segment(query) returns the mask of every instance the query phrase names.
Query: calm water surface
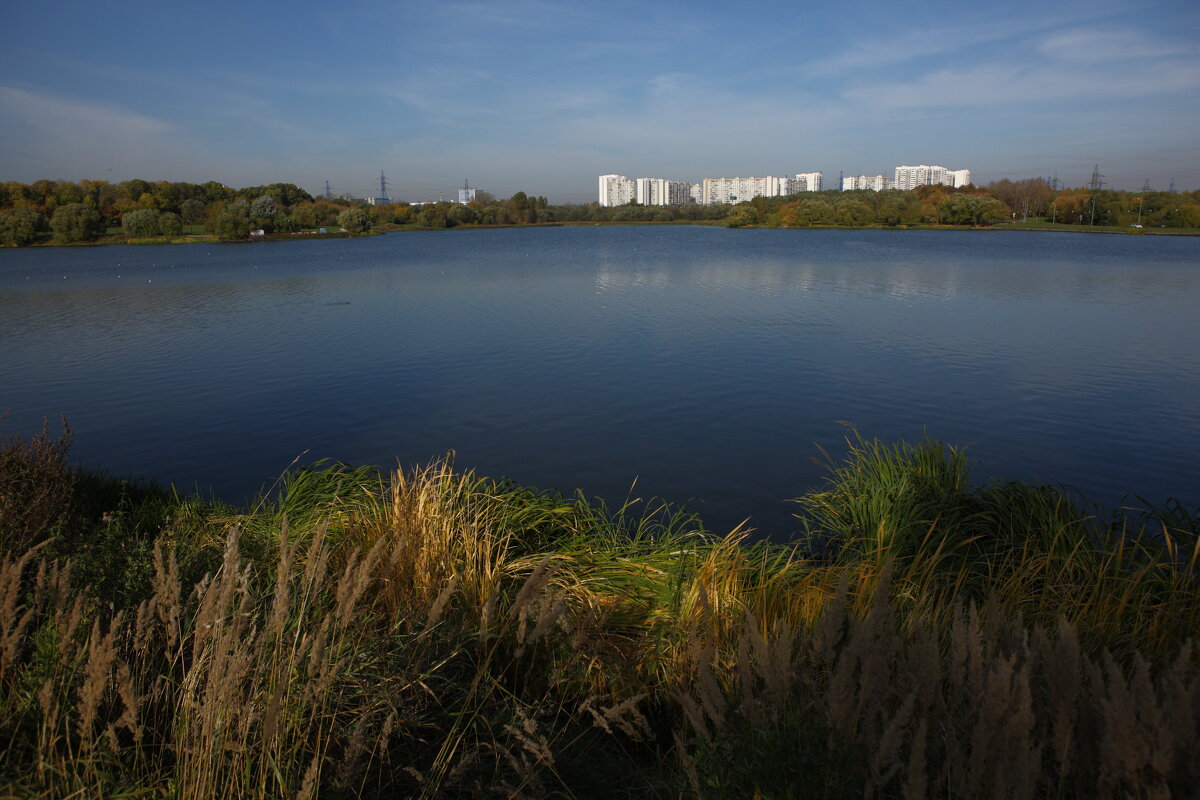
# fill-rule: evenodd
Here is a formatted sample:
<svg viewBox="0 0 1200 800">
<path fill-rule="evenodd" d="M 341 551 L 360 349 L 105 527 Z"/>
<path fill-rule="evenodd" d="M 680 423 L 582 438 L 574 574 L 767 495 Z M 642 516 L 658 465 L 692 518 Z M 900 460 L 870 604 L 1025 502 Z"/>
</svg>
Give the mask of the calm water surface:
<svg viewBox="0 0 1200 800">
<path fill-rule="evenodd" d="M 840 456 L 849 421 L 870 437 L 918 439 L 927 434 L 967 447 L 978 476 L 1062 482 L 1109 506 L 1132 494 L 1200 502 L 1200 239 L 992 232 L 726 230 L 700 227 L 576 227 L 397 234 L 379 238 L 250 245 L 0 250 L 0 410 L 11 409 L 2 430 L 29 433 L 62 410 L 77 431 L 74 455 L 85 464 L 196 488 L 240 503 L 299 458 L 410 465 L 455 450 L 459 466 L 539 486 L 623 500 L 636 479 L 636 493 L 691 503 L 716 530 L 745 519 L 779 539 L 792 530 L 789 499 L 821 484 L 820 448 Z"/>
</svg>

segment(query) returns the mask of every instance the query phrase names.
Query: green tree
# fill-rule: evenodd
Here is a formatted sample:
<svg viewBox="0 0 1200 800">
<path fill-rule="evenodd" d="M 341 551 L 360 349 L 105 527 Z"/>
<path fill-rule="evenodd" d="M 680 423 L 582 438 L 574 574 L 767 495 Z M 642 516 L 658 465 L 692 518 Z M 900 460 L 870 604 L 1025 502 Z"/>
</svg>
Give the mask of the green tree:
<svg viewBox="0 0 1200 800">
<path fill-rule="evenodd" d="M 735 205 L 725 219 L 725 223 L 727 227 L 740 227 L 757 224 L 759 221 L 759 212 L 754 206 L 747 202 Z"/>
<path fill-rule="evenodd" d="M 82 203 L 84 200 L 84 194 L 80 186 L 72 182 L 66 181 L 57 184 L 54 195 L 55 205 L 56 209 L 74 203 Z"/>
<path fill-rule="evenodd" d="M 269 233 L 274 230 L 274 220 L 278 212 L 275 202 L 271 196 L 263 194 L 255 199 L 249 208 L 249 215 L 252 226 L 262 229 Z"/>
<path fill-rule="evenodd" d="M 144 195 L 149 193 L 153 187 L 147 182 L 140 179 L 133 179 L 119 183 L 119 187 L 123 195 L 130 200 L 136 202 Z"/>
<path fill-rule="evenodd" d="M 944 199 L 941 204 L 942 218 L 944 222 L 956 225 L 988 225 L 1006 218 L 1009 214 L 1006 206 L 996 198 L 971 195 L 963 193 L 954 193 Z"/>
<path fill-rule="evenodd" d="M 36 240 L 38 233 L 45 228 L 45 217 L 35 209 L 26 207 L 19 207 L 0 212 L 0 242 L 6 245 L 15 246 L 23 246 L 31 243 Z"/>
<path fill-rule="evenodd" d="M 201 200 L 194 198 L 186 200 L 180 205 L 180 215 L 181 219 L 184 224 L 196 224 L 202 222 L 205 216 L 207 209 L 206 204 Z"/>
<path fill-rule="evenodd" d="M 233 191 L 219 182 L 213 181 L 209 181 L 199 186 L 203 196 L 209 204 L 223 200 L 230 200 L 233 196 Z"/>
<path fill-rule="evenodd" d="M 464 205 L 454 204 L 446 213 L 447 219 L 451 221 L 455 224 L 469 224 L 477 222 L 479 218 L 479 212 L 468 205 Z"/>
<path fill-rule="evenodd" d="M 291 214 L 291 218 L 298 228 L 309 228 L 316 227 L 318 223 L 316 206 L 311 203 L 302 203 L 292 207 Z"/>
<path fill-rule="evenodd" d="M 170 211 L 159 213 L 158 224 L 159 232 L 165 236 L 174 237 L 181 235 L 183 230 L 182 222 L 178 214 Z"/>
<path fill-rule="evenodd" d="M 422 227 L 441 228 L 453 227 L 455 223 L 449 216 L 447 207 L 442 203 L 424 204 L 418 213 L 417 220 Z"/>
<path fill-rule="evenodd" d="M 875 216 L 876 221 L 885 225 L 894 227 L 905 221 L 908 205 L 912 202 L 912 198 L 903 191 L 888 190 L 879 193 L 876 199 Z"/>
<path fill-rule="evenodd" d="M 815 224 L 820 225 L 831 224 L 833 220 L 833 209 L 827 202 L 818 198 L 805 198 L 785 205 L 781 210 L 780 215 L 782 224 L 789 227 L 802 227 Z"/>
<path fill-rule="evenodd" d="M 871 207 L 861 200 L 851 197 L 841 199 L 837 202 L 834 212 L 834 219 L 837 225 L 852 227 L 857 227 L 869 224 L 874 216 Z"/>
<path fill-rule="evenodd" d="M 94 240 L 105 231 L 99 214 L 95 209 L 80 203 L 69 203 L 58 208 L 50 222 L 50 226 L 56 240 L 62 243 L 70 243 Z"/>
<path fill-rule="evenodd" d="M 138 209 L 124 213 L 121 217 L 121 226 L 126 236 L 130 238 L 143 238 L 156 235 L 159 231 L 158 219 L 160 214 L 154 209 Z"/>
<path fill-rule="evenodd" d="M 337 218 L 337 224 L 348 231 L 355 233 L 363 233 L 371 229 L 371 219 L 368 213 L 360 208 L 349 208 L 339 214 Z"/>
<path fill-rule="evenodd" d="M 225 205 L 217 215 L 215 222 L 215 231 L 220 239 L 235 240 L 245 239 L 251 229 L 248 204 L 240 200 L 236 200 Z"/>
</svg>

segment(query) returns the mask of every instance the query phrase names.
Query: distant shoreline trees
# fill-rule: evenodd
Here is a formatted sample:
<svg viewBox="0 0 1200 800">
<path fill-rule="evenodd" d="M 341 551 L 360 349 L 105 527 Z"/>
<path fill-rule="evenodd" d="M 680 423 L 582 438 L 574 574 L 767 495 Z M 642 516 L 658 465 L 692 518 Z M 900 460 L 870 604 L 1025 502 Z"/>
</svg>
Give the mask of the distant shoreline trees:
<svg viewBox="0 0 1200 800">
<path fill-rule="evenodd" d="M 1042 178 L 1006 179 L 984 186 L 922 186 L 909 191 L 826 191 L 779 197 L 760 197 L 733 205 L 642 206 L 635 203 L 607 208 L 595 203 L 553 206 L 544 197 L 518 192 L 504 200 L 481 191 L 469 205 L 446 202 L 374 206 L 348 198 L 314 197 L 294 184 L 278 183 L 233 189 L 211 180 L 201 184 L 134 179 L 117 183 L 92 180 L 0 183 L 0 245 L 21 246 L 42 243 L 73 244 L 94 241 L 107 235 L 128 240 L 166 238 L 203 232 L 228 240 L 245 239 L 252 230 L 285 233 L 331 226 L 358 233 L 377 226 L 416 226 L 426 228 L 450 228 L 463 225 L 516 225 L 593 222 L 708 222 L 734 227 L 884 226 L 941 225 L 985 226 L 1004 221 L 1040 220 L 1068 225 L 1093 226 L 1200 228 L 1200 192 L 1132 192 L 1085 188 L 1054 189 Z"/>
</svg>

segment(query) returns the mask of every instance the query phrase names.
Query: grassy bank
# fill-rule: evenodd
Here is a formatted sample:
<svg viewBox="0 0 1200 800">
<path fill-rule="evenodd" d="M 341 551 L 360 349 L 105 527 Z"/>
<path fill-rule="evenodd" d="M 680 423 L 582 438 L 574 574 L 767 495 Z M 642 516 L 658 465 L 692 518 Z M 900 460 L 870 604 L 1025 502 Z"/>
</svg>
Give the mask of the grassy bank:
<svg viewBox="0 0 1200 800">
<path fill-rule="evenodd" d="M 232 508 L 73 470 L 67 463 L 68 436 L 6 441 L 0 452 L 0 793 L 7 796 L 362 797 L 1185 797 L 1199 784 L 1200 672 L 1196 514 L 1176 506 L 1095 518 L 1054 488 L 1013 483 L 973 484 L 964 454 L 932 440 L 913 445 L 854 439 L 847 461 L 830 465 L 829 481 L 796 504 L 809 538 L 795 546 L 745 545 L 742 531 L 714 535 L 688 513 L 648 501 L 615 508 L 481 478 L 443 461 L 387 475 L 333 464 L 290 473 L 249 509 Z"/>
<path fill-rule="evenodd" d="M 1056 223 L 1039 219 L 1020 222 L 1000 223 L 993 227 L 1000 229 L 1052 231 L 1080 233 L 1100 233 L 1113 234 L 1195 236 L 1200 235 L 1200 230 L 1193 228 L 1171 227 L 1142 227 L 1107 225 L 1088 225 Z"/>
</svg>

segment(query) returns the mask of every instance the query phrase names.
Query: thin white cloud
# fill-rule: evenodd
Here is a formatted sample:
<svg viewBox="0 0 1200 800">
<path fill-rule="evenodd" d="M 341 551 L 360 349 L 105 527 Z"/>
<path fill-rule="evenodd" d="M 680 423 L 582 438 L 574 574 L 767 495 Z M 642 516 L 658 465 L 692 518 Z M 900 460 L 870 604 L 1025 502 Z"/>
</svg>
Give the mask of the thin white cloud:
<svg viewBox="0 0 1200 800">
<path fill-rule="evenodd" d="M 78 131 L 86 131 L 89 137 L 101 137 L 125 140 L 140 140 L 168 135 L 173 128 L 170 124 L 160 119 L 114 107 L 98 105 L 90 102 L 34 93 L 16 87 L 0 85 L 0 108 L 8 116 L 53 137 L 63 136 Z"/>
<path fill-rule="evenodd" d="M 671 72 L 658 75 L 650 79 L 649 84 L 651 93 L 657 97 L 664 98 L 669 98 L 679 93 L 681 89 L 689 83 L 691 76 L 685 73 L 677 72 Z"/>
<path fill-rule="evenodd" d="M 899 108 L 998 107 L 1090 98 L 1110 102 L 1117 100 L 1200 90 L 1200 60 L 1193 58 L 1171 58 L 1146 62 L 1114 59 L 1111 55 L 1103 65 L 1079 63 L 1076 59 L 1055 63 L 1039 59 L 1034 63 L 987 63 L 964 69 L 946 69 L 926 73 L 911 80 L 864 85 L 844 91 L 844 98 L 865 107 Z"/>
<path fill-rule="evenodd" d="M 1052 59 L 1087 63 L 1146 58 L 1162 58 L 1187 53 L 1184 48 L 1173 43 L 1152 40 L 1139 32 L 1126 30 L 1080 29 L 1062 31 L 1045 38 L 1039 45 L 1040 52 L 1045 56 Z"/>
<path fill-rule="evenodd" d="M 114 106 L 0 84 L 0 117 L 8 123 L 0 137 L 0 173 L 10 179 L 28 181 L 44 178 L 103 178 L 118 180 L 134 177 L 182 180 L 222 180 L 239 186 L 266 179 L 278 180 L 266 158 L 225 150 L 214 154 L 212 147 L 196 140 L 186 126 Z"/>
<path fill-rule="evenodd" d="M 885 34 L 869 35 L 861 38 L 843 52 L 829 58 L 806 65 L 805 69 L 820 75 L 839 76 L 883 68 L 978 47 L 990 43 L 1012 38 L 1025 37 L 1060 25 L 1063 21 L 1052 14 L 1034 17 L 1009 19 L 999 21 L 981 21 L 973 25 L 941 26 L 914 26 L 898 27 Z"/>
</svg>

